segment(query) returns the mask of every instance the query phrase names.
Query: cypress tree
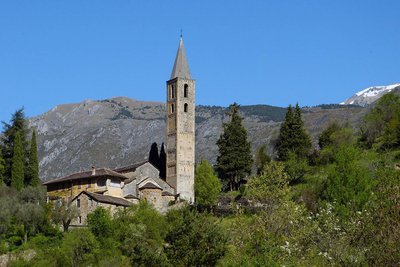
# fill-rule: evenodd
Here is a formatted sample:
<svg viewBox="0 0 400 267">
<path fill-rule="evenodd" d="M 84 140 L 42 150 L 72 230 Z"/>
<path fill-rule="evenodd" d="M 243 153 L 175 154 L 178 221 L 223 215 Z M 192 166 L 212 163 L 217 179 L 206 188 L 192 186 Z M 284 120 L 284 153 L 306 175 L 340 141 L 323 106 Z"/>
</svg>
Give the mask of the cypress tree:
<svg viewBox="0 0 400 267">
<path fill-rule="evenodd" d="M 151 148 L 149 154 L 149 162 L 159 169 L 160 169 L 160 160 L 158 150 L 158 146 L 156 142 L 154 142 L 151 146 Z"/>
<path fill-rule="evenodd" d="M 244 183 L 245 176 L 251 174 L 252 161 L 251 146 L 247 138 L 247 132 L 242 123 L 242 118 L 239 114 L 239 105 L 235 103 L 229 106 L 229 111 L 230 121 L 223 124 L 223 132 L 217 142 L 219 150 L 219 154 L 217 158 L 217 162 L 215 167 L 219 177 L 222 181 L 224 183 L 225 189 L 236 190 Z"/>
<path fill-rule="evenodd" d="M 11 187 L 18 189 L 16 190 L 21 190 L 24 186 L 24 163 L 25 159 L 22 141 L 21 132 L 16 132 L 18 133 L 15 135 L 14 146 L 12 163 L 11 176 Z"/>
<path fill-rule="evenodd" d="M 301 114 L 301 110 L 298 104 L 297 104 L 294 110 L 290 104 L 287 111 L 285 116 L 285 120 L 281 126 L 279 135 L 275 147 L 279 160 L 284 161 L 288 160 L 290 153 L 294 153 L 297 157 L 303 158 L 307 156 L 309 151 L 311 148 L 311 141 L 305 129 Z"/>
<path fill-rule="evenodd" d="M 159 155 L 160 163 L 160 177 L 165 180 L 166 180 L 166 155 L 164 143 L 162 143 L 160 151 L 160 157 Z"/>
<path fill-rule="evenodd" d="M 28 181 L 26 181 L 26 185 L 36 186 L 40 185 L 39 171 L 38 154 L 37 147 L 36 132 L 34 129 L 32 135 L 31 140 L 30 149 L 28 167 L 28 174 L 27 172 Z"/>
<path fill-rule="evenodd" d="M 5 169 L 5 178 L 4 182 L 9 186 L 11 185 L 11 178 L 13 155 L 15 138 L 17 133 L 20 132 L 21 136 L 22 146 L 24 151 L 24 155 L 28 155 L 29 150 L 28 149 L 28 143 L 26 137 L 29 131 L 27 126 L 27 122 L 25 118 L 24 109 L 22 108 L 15 112 L 12 116 L 10 124 L 3 122 L 3 133 L 0 137 L 3 147 L 2 152 L 4 161 Z M 24 163 L 28 160 L 24 157 Z"/>
</svg>

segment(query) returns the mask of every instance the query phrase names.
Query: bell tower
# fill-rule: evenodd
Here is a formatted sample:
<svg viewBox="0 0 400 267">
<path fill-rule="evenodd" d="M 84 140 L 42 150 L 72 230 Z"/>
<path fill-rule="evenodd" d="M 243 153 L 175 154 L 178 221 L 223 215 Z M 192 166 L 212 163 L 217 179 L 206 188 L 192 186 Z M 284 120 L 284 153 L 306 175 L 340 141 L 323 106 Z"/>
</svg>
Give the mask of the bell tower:
<svg viewBox="0 0 400 267">
<path fill-rule="evenodd" d="M 170 79 L 167 82 L 167 123 L 166 127 L 167 149 L 167 161 L 166 180 L 171 186 L 175 188 L 175 193 L 180 195 L 180 198 L 192 203 L 194 202 L 195 144 L 195 82 L 191 77 L 188 63 L 182 37 L 181 35 L 177 53 Z"/>
</svg>

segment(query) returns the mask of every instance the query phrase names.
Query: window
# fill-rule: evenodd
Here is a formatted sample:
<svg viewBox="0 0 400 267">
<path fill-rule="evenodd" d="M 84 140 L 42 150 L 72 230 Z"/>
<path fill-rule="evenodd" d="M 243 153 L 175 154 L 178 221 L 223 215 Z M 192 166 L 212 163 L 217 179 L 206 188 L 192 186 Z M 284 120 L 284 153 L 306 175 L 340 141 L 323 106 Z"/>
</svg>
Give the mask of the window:
<svg viewBox="0 0 400 267">
<path fill-rule="evenodd" d="M 78 189 L 81 189 L 81 181 L 78 181 Z"/>
<path fill-rule="evenodd" d="M 76 204 L 79 209 L 80 207 L 80 198 L 79 200 L 78 198 L 76 203 L 78 204 Z"/>
<path fill-rule="evenodd" d="M 171 113 L 174 113 L 174 104 L 171 104 Z"/>
<path fill-rule="evenodd" d="M 94 199 L 90 198 L 90 206 L 93 206 L 93 200 Z"/>
<path fill-rule="evenodd" d="M 90 188 L 91 186 L 91 179 L 89 179 L 87 183 L 87 188 Z"/>
<path fill-rule="evenodd" d="M 110 184 L 111 187 L 120 187 L 120 180 L 116 179 L 111 179 Z"/>
<path fill-rule="evenodd" d="M 106 186 L 106 180 L 104 179 L 101 179 L 97 180 L 97 185 L 98 187 L 102 187 Z"/>
<path fill-rule="evenodd" d="M 188 96 L 188 84 L 185 84 L 184 87 L 184 97 L 187 98 Z"/>
<path fill-rule="evenodd" d="M 171 85 L 171 94 L 170 92 L 171 99 L 175 98 L 175 86 L 173 85 Z"/>
<path fill-rule="evenodd" d="M 184 112 L 188 112 L 188 105 L 186 102 L 184 105 Z"/>
<path fill-rule="evenodd" d="M 79 223 L 82 223 L 82 219 L 80 215 L 78 218 L 79 218 Z"/>
</svg>

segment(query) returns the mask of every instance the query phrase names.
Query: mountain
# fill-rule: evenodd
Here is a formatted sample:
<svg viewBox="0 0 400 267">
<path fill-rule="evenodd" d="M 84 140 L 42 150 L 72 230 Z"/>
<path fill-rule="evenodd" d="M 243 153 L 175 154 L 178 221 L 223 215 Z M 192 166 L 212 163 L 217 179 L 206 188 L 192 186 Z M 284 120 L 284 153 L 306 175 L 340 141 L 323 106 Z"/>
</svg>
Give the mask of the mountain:
<svg viewBox="0 0 400 267">
<path fill-rule="evenodd" d="M 37 128 L 40 172 L 42 180 L 53 179 L 77 171 L 90 169 L 91 166 L 112 168 L 119 167 L 147 159 L 151 144 L 156 141 L 160 146 L 165 140 L 165 104 L 158 102 L 145 102 L 123 97 L 102 100 L 86 100 L 80 103 L 59 105 L 41 115 L 30 119 L 30 126 Z M 287 108 L 276 107 L 265 105 L 253 105 L 249 106 L 241 106 L 240 110 L 254 151 L 262 144 L 267 144 L 271 155 L 274 141 L 278 135 L 280 123 L 284 117 Z M 214 163 L 218 152 L 216 142 L 222 131 L 222 125 L 228 118 L 226 114 L 228 108 L 216 106 L 196 106 L 196 160 L 206 159 Z M 328 123 L 333 120 L 348 122 L 352 125 L 356 125 L 367 109 L 357 106 L 335 105 L 322 105 L 317 107 L 303 109 L 305 124 L 314 141 L 317 136 Z"/>
<path fill-rule="evenodd" d="M 398 84 L 394 84 L 385 86 L 375 86 L 367 88 L 358 92 L 354 95 L 341 103 L 339 104 L 351 105 L 355 105 L 366 106 L 374 102 L 378 99 L 385 94 L 394 90 L 400 90 L 400 83 L 396 83 Z"/>
</svg>

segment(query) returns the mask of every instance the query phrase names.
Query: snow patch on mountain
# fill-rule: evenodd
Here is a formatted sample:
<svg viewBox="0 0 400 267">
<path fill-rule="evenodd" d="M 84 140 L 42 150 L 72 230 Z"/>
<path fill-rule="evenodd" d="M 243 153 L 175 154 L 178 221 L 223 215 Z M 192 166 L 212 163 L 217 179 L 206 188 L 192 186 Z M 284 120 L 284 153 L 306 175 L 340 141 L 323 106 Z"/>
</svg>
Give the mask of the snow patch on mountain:
<svg viewBox="0 0 400 267">
<path fill-rule="evenodd" d="M 400 89 L 400 83 L 384 86 L 375 86 L 369 87 L 358 92 L 351 97 L 340 103 L 340 104 L 345 105 L 351 104 L 363 106 L 369 105 L 378 99 L 385 94 L 390 92 L 394 90 L 395 89 Z"/>
</svg>

